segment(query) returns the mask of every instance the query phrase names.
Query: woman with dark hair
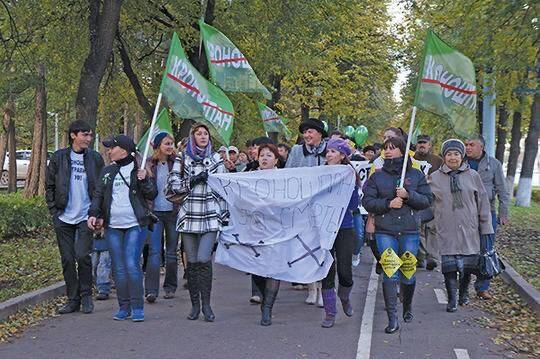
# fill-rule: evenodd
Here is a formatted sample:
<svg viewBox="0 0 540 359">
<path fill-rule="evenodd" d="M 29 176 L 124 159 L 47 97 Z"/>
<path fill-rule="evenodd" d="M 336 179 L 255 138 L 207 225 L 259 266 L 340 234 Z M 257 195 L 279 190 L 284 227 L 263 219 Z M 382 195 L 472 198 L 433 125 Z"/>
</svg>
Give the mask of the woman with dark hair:
<svg viewBox="0 0 540 359">
<path fill-rule="evenodd" d="M 202 303 L 202 312 L 206 321 L 213 322 L 215 317 L 210 304 L 212 281 L 212 253 L 218 232 L 221 228 L 227 214 L 225 202 L 213 192 L 207 184 L 208 174 L 225 172 L 225 168 L 220 156 L 212 151 L 212 145 L 209 128 L 204 123 L 195 123 L 192 128 L 185 152 L 177 157 L 168 181 L 168 191 L 178 195 L 188 195 L 179 207 L 177 225 L 177 231 L 182 233 L 183 248 L 187 256 L 186 274 L 192 307 L 187 319 L 194 320 L 199 318 Z"/>
<path fill-rule="evenodd" d="M 481 178 L 477 171 L 472 170 L 464 159 L 465 151 L 465 146 L 460 140 L 451 139 L 444 142 L 442 146 L 442 153 L 444 162 L 440 169 L 430 175 L 430 183 L 434 197 L 434 216 L 441 256 L 442 270 L 444 277 L 448 298 L 447 312 L 456 312 L 458 303 L 466 306 L 469 302 L 468 289 L 472 274 L 476 274 L 478 258 L 481 248 L 480 236 L 488 236 L 494 233 L 492 225 L 489 199 Z M 458 272 L 459 274 L 459 300 L 457 296 L 458 287 Z"/>
<path fill-rule="evenodd" d="M 384 153 L 385 157 L 382 169 L 372 174 L 365 185 L 362 203 L 365 209 L 370 213 L 374 214 L 375 230 L 375 238 L 379 254 L 384 254 L 393 257 L 398 256 L 408 262 L 407 267 L 409 271 L 407 276 L 397 268 L 385 270 L 383 282 L 383 292 L 389 323 L 385 330 L 388 334 L 393 333 L 399 329 L 397 317 L 397 284 L 401 283 L 401 293 L 403 297 L 403 318 L 406 323 L 413 320 L 412 303 L 415 287 L 415 266 L 410 264 L 418 254 L 420 222 L 419 211 L 429 207 L 432 200 L 432 193 L 424 175 L 420 170 L 412 168 L 412 163 L 408 160 L 403 188 L 399 187 L 406 145 L 402 139 L 397 137 L 391 137 L 384 142 Z"/>
<path fill-rule="evenodd" d="M 147 302 L 154 303 L 159 293 L 159 286 L 161 254 L 163 246 L 163 239 L 165 239 L 165 276 L 163 287 L 165 293 L 164 298 L 169 299 L 174 298 L 177 287 L 178 280 L 177 276 L 178 266 L 177 250 L 178 244 L 178 233 L 176 230 L 176 217 L 178 210 L 178 206 L 168 201 L 165 196 L 165 190 L 169 174 L 173 167 L 175 158 L 174 147 L 174 138 L 168 132 L 160 132 L 154 137 L 152 145 L 154 152 L 147 162 L 148 163 L 150 172 L 156 180 L 158 194 L 153 202 L 152 207 L 154 213 L 159 220 L 154 226 L 153 230 L 150 235 L 149 252 L 149 256 L 146 268 L 145 279 L 145 294 Z"/>
<path fill-rule="evenodd" d="M 336 306 L 335 277 L 337 267 L 337 272 L 339 284 L 337 294 L 340 299 L 345 315 L 349 317 L 353 316 L 353 309 L 350 300 L 350 294 L 352 290 L 353 283 L 352 266 L 352 257 L 355 245 L 355 234 L 353 222 L 353 211 L 357 209 L 359 205 L 358 184 L 353 190 L 350 201 L 333 245 L 331 252 L 334 260 L 327 275 L 322 281 L 322 293 L 325 315 L 324 319 L 321 324 L 322 327 L 327 328 L 333 327 L 337 313 Z M 352 151 L 347 141 L 340 138 L 335 138 L 328 141 L 326 152 L 326 165 L 350 165 L 349 157 Z"/>
<path fill-rule="evenodd" d="M 252 279 L 257 288 L 262 295 L 261 308 L 261 319 L 260 324 L 263 326 L 271 326 L 272 309 L 280 287 L 280 281 L 272 278 L 267 278 L 252 274 Z M 266 143 L 259 146 L 258 151 L 258 156 L 259 170 L 272 170 L 277 169 L 278 161 L 280 157 L 278 149 L 275 145 Z"/>
</svg>

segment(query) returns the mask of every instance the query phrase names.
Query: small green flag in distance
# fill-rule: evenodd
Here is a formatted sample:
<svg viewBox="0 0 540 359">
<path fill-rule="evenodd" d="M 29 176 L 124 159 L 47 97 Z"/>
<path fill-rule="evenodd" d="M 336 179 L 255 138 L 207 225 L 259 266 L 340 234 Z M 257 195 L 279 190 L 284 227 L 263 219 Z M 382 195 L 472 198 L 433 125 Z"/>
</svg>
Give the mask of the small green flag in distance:
<svg viewBox="0 0 540 359">
<path fill-rule="evenodd" d="M 199 23 L 202 39 L 204 44 L 210 73 L 210 77 L 215 84 L 224 90 L 230 92 L 237 92 L 260 93 L 267 99 L 271 99 L 271 94 L 262 84 L 247 60 L 240 50 L 222 33 L 214 27 L 206 24 L 201 20 Z"/>
<path fill-rule="evenodd" d="M 166 132 L 173 135 L 172 127 L 170 119 L 168 114 L 168 110 L 163 108 L 159 114 L 154 127 L 153 132 L 150 137 L 150 145 L 148 154 L 151 156 L 153 152 L 153 140 L 156 135 L 161 132 Z M 139 141 L 136 148 L 140 151 L 144 151 L 149 134 L 150 128 L 144 134 Z"/>
<path fill-rule="evenodd" d="M 284 119 L 280 116 L 273 110 L 267 106 L 259 102 L 257 102 L 258 107 L 263 121 L 264 130 L 267 132 L 276 132 L 281 134 L 289 141 L 292 135 L 291 131 L 287 127 L 284 123 Z"/>
<path fill-rule="evenodd" d="M 189 62 L 176 33 L 174 33 L 169 52 L 167 63 L 160 90 L 166 103 L 174 112 L 179 117 L 203 121 L 208 124 L 214 138 L 223 143 L 229 145 L 234 123 L 234 110 L 231 102 L 224 92 L 201 75 Z"/>
<path fill-rule="evenodd" d="M 450 121 L 456 133 L 465 137 L 475 131 L 476 124 L 476 104 L 477 96 L 474 66 L 470 59 L 441 40 L 432 30 L 428 30 L 423 61 L 416 91 L 414 105 L 421 109 L 443 117 Z"/>
</svg>

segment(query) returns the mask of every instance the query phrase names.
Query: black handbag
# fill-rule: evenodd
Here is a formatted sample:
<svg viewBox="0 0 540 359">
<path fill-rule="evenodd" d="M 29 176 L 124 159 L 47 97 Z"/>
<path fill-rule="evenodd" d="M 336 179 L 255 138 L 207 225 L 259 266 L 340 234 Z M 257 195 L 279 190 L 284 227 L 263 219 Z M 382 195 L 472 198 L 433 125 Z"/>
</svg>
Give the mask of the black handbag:
<svg viewBox="0 0 540 359">
<path fill-rule="evenodd" d="M 492 234 L 487 235 L 481 235 L 481 252 L 479 260 L 479 273 L 482 277 L 487 279 L 491 279 L 497 276 L 505 270 L 504 264 L 500 258 L 498 254 L 494 249 L 488 250 L 486 244 L 489 236 L 495 236 Z"/>
</svg>

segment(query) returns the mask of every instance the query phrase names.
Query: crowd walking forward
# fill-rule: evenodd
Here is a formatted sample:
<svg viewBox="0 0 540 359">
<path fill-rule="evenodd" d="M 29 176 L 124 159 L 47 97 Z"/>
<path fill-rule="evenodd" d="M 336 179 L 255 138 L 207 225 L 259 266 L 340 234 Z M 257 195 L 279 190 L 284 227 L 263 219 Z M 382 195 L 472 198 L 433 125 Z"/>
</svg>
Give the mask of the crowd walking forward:
<svg viewBox="0 0 540 359">
<path fill-rule="evenodd" d="M 67 302 L 59 311 L 60 315 L 78 311 L 82 308 L 82 313 L 89 313 L 93 312 L 92 291 L 92 268 L 91 255 L 93 244 L 92 234 L 86 224 L 88 217 L 88 210 L 93 199 L 94 190 L 99 182 L 98 176 L 104 166 L 104 162 L 99 153 L 90 148 L 93 135 L 91 127 L 85 121 L 75 121 L 70 124 L 68 131 L 70 146 L 55 152 L 52 156 L 46 170 L 46 202 L 51 215 L 61 258 L 63 275 L 66 285 Z"/>
<path fill-rule="evenodd" d="M 116 320 L 124 320 L 131 317 L 134 322 L 144 321 L 143 277 L 140 260 L 148 230 L 156 220 L 148 206 L 148 202 L 154 200 L 157 195 L 157 188 L 154 178 L 148 174 L 145 169 L 140 168 L 134 155 L 136 148 L 132 139 L 124 135 L 119 135 L 102 142 L 112 163 L 104 168 L 99 179 L 89 212 L 88 227 L 93 230 L 105 229 L 105 236 L 108 244 L 112 262 L 113 272 L 119 307 L 118 311 L 112 318 Z"/>
<path fill-rule="evenodd" d="M 228 214 L 225 202 L 211 190 L 207 183 L 208 175 L 214 173 L 222 173 L 226 171 L 222 160 L 219 154 L 213 152 L 209 128 L 205 124 L 197 123 L 192 127 L 184 155 L 180 153 L 175 162 L 168 180 L 168 192 L 186 196 L 179 209 L 176 227 L 177 231 L 181 233 L 184 250 L 187 256 L 187 262 L 186 273 L 189 293 L 192 307 L 187 319 L 194 320 L 198 319 L 202 308 L 205 321 L 214 322 L 215 316 L 210 305 L 212 284 L 212 253 L 218 232 L 227 218 Z"/>
</svg>

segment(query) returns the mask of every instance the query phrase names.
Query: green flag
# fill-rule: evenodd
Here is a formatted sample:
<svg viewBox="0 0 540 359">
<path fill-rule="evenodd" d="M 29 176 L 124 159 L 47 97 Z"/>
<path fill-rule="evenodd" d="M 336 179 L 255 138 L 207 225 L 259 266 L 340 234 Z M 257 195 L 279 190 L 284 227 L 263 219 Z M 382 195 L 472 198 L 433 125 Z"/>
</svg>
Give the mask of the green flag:
<svg viewBox="0 0 540 359">
<path fill-rule="evenodd" d="M 263 104 L 259 102 L 257 102 L 258 107 L 263 121 L 264 130 L 267 132 L 274 132 L 281 133 L 289 141 L 291 137 L 292 133 L 291 132 L 284 123 L 284 118 L 278 115 L 275 111 Z"/>
<path fill-rule="evenodd" d="M 164 108 L 161 111 L 156 120 L 154 127 L 153 132 L 150 137 L 151 138 L 150 142 L 149 155 L 152 155 L 153 152 L 152 147 L 154 138 L 158 133 L 162 132 L 166 132 L 173 135 L 173 133 L 170 119 L 168 114 L 168 110 Z M 138 151 L 143 151 L 145 147 L 149 134 L 150 129 L 148 129 L 138 142 L 137 147 Z"/>
<path fill-rule="evenodd" d="M 473 132 L 476 126 L 476 100 L 477 96 L 474 66 L 471 60 L 441 40 L 432 30 L 428 30 L 425 46 L 425 52 L 417 87 L 414 105 L 421 109 L 444 117 L 450 121 L 456 133 L 465 136 Z"/>
<path fill-rule="evenodd" d="M 169 52 L 166 68 L 162 81 L 160 90 L 169 107 L 180 117 L 204 121 L 208 124 L 213 135 L 222 143 L 229 145 L 234 123 L 234 110 L 231 102 L 223 91 L 203 77 L 189 62 L 176 33 L 174 33 Z"/>
<path fill-rule="evenodd" d="M 265 98 L 270 99 L 271 97 L 270 93 L 262 84 L 245 57 L 241 52 L 225 35 L 215 28 L 206 24 L 201 19 L 199 23 L 202 39 L 205 47 L 211 79 L 217 85 L 224 90 L 230 92 L 251 92 L 262 93 Z"/>
<path fill-rule="evenodd" d="M 412 134 L 411 140 L 411 144 L 412 143 L 416 144 L 417 142 L 418 136 L 422 134 L 421 131 L 420 126 L 417 124 Z"/>
</svg>

